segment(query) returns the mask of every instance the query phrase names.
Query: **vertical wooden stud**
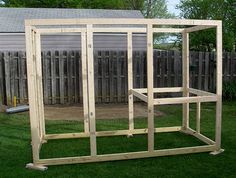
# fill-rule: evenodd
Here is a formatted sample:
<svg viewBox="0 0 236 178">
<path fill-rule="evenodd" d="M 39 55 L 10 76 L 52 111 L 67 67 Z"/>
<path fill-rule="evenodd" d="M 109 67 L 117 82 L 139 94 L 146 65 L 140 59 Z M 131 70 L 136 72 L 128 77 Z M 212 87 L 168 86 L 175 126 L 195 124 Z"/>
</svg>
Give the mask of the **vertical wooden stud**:
<svg viewBox="0 0 236 178">
<path fill-rule="evenodd" d="M 221 148 L 221 129 L 222 111 L 222 22 L 220 22 L 220 23 L 217 27 L 216 33 L 217 37 L 217 56 L 216 65 L 217 63 L 216 71 L 217 75 L 216 76 L 217 87 L 216 88 L 216 92 L 218 99 L 216 105 L 216 133 L 215 138 L 217 150 L 220 150 Z"/>
<path fill-rule="evenodd" d="M 93 44 L 93 38 L 92 25 L 88 24 L 90 25 L 87 25 L 87 64 L 88 82 L 88 96 L 89 100 L 88 104 L 89 108 L 89 112 L 90 136 L 90 144 L 91 156 L 95 156 L 97 155 L 96 136 L 96 131 L 95 112 L 95 106 L 94 87 L 94 63 Z"/>
<path fill-rule="evenodd" d="M 81 35 L 81 53 L 82 71 L 82 83 L 83 89 L 82 87 L 83 97 L 83 103 L 84 121 L 84 132 L 88 133 L 89 131 L 89 125 L 88 108 L 88 97 L 87 76 L 87 51 L 86 49 L 87 45 L 86 36 L 86 32 L 82 32 Z"/>
<path fill-rule="evenodd" d="M 152 152 L 153 150 L 154 152 L 154 104 L 153 84 L 153 35 L 152 24 L 148 24 L 147 27 L 147 88 L 148 106 L 148 151 Z"/>
<path fill-rule="evenodd" d="M 200 133 L 200 125 L 201 111 L 201 104 L 202 103 L 198 102 L 196 104 L 197 108 L 196 106 L 196 129 L 197 133 Z"/>
<path fill-rule="evenodd" d="M 38 109 L 39 113 L 38 118 L 40 122 L 41 136 L 42 138 L 45 134 L 45 125 L 44 110 L 43 95 L 42 74 L 42 65 L 41 48 L 41 41 L 40 34 L 36 33 L 35 36 L 35 40 L 36 52 L 35 50 L 36 58 L 36 74 L 37 86 L 38 104 Z"/>
<path fill-rule="evenodd" d="M 182 79 L 183 91 L 183 95 L 184 97 L 188 97 L 189 95 L 189 90 L 188 92 L 189 86 L 189 33 L 183 32 L 183 39 L 182 56 Z M 183 106 L 183 120 L 182 124 L 184 130 L 185 129 L 189 127 L 189 103 L 184 103 Z"/>
<path fill-rule="evenodd" d="M 30 117 L 31 131 L 32 143 L 33 161 L 34 163 L 38 161 L 39 159 L 39 148 L 40 142 L 39 131 L 39 125 L 37 116 L 36 111 L 37 104 L 35 99 L 36 97 L 36 77 L 34 64 L 35 56 L 33 53 L 33 49 L 32 40 L 33 42 L 32 35 L 32 29 L 30 26 L 26 26 L 25 32 L 27 53 L 26 52 L 27 58 L 27 71 L 28 81 L 28 94 L 30 110 Z"/>
<path fill-rule="evenodd" d="M 133 89 L 133 58 L 132 41 L 132 33 L 130 32 L 128 32 L 127 37 L 127 49 L 128 47 L 127 53 L 128 51 L 127 55 L 128 61 L 127 59 L 128 65 L 127 63 L 128 67 L 128 97 L 129 113 L 129 129 L 130 131 L 134 129 L 134 112 L 133 99 L 133 95 L 131 91 L 131 89 Z M 131 133 L 130 135 L 132 135 Z"/>
</svg>

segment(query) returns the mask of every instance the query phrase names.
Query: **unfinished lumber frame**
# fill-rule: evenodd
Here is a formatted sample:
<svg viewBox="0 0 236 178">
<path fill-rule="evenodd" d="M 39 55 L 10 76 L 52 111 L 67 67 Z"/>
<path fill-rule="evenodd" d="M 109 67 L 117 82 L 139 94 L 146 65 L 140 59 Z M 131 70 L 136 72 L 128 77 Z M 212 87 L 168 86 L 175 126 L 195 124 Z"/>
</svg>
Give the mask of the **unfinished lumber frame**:
<svg viewBox="0 0 236 178">
<path fill-rule="evenodd" d="M 46 170 L 48 165 L 68 164 L 94 162 L 131 159 L 181 154 L 205 152 L 210 152 L 217 154 L 223 151 L 221 148 L 221 127 L 222 93 L 222 22 L 214 20 L 197 20 L 175 19 L 115 19 L 77 19 L 37 19 L 33 20 L 26 20 L 25 25 L 27 60 L 28 90 L 29 98 L 33 161 L 33 163 L 26 164 L 28 168 L 42 170 Z M 81 35 L 82 82 L 83 88 L 84 128 L 84 132 L 78 133 L 52 134 L 46 134 L 45 129 L 42 78 L 41 57 L 41 45 L 40 36 L 43 34 L 52 34 L 55 33 L 77 33 Z M 128 90 L 129 118 L 129 130 L 102 131 L 96 131 L 95 108 L 94 90 L 93 47 L 93 34 L 97 32 L 108 33 L 127 33 Z M 209 28 L 216 28 L 217 46 L 217 77 L 216 75 L 217 86 L 216 93 L 212 93 L 192 88 L 189 87 L 189 33 Z M 182 87 L 157 88 L 153 88 L 153 33 L 181 33 L 183 38 L 183 56 L 182 54 L 183 83 Z M 41 159 L 39 156 L 41 145 L 46 141 L 52 139 L 81 138 L 90 137 L 90 156 L 67 157 L 59 158 Z M 126 135 L 130 136 L 136 134 L 148 134 L 148 146 L 147 151 L 123 153 L 99 155 L 97 153 L 96 137 Z M 142 33 L 147 35 L 147 88 L 133 88 L 133 71 L 132 66 L 133 50 L 132 37 L 134 33 Z M 156 150 L 154 149 L 154 134 L 161 132 L 180 132 L 194 136 L 207 145 L 201 146 Z M 165 105 L 168 104 L 183 104 L 183 111 L 182 126 L 154 128 L 154 105 Z M 201 134 L 200 129 L 201 102 L 216 102 L 216 126 L 215 141 L 212 140 Z M 138 129 L 134 129 L 134 112 L 133 108 L 134 96 L 147 103 L 148 111 L 148 128 Z M 196 126 L 196 131 L 190 128 L 189 123 L 189 103 L 197 103 Z M 183 97 L 167 98 L 154 98 L 154 93 L 163 93 L 166 92 L 182 92 Z M 173 26 L 181 26 L 187 26 L 184 28 L 173 28 Z M 102 25 L 118 25 L 116 28 Z M 165 28 L 155 27 L 164 25 Z M 73 28 L 69 26 L 78 26 Z M 167 28 L 168 25 L 172 27 Z"/>
</svg>

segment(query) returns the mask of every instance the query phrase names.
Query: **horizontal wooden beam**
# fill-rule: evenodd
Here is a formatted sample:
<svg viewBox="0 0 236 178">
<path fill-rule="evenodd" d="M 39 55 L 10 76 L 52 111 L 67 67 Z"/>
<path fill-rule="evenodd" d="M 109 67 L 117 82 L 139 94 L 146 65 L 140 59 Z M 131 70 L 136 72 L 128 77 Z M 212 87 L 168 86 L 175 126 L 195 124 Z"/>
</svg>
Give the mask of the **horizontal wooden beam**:
<svg viewBox="0 0 236 178">
<path fill-rule="evenodd" d="M 145 102 L 147 102 L 147 96 L 140 92 L 135 90 L 136 89 L 133 89 L 129 90 L 133 93 L 132 94 L 140 99 Z"/>
<path fill-rule="evenodd" d="M 92 32 L 103 33 L 125 33 L 129 32 L 138 33 L 146 33 L 146 28 L 133 28 L 135 27 L 125 28 L 120 27 L 118 28 L 109 28 L 103 27 L 105 28 L 92 28 Z M 35 29 L 35 31 L 41 34 L 61 33 L 77 33 L 86 32 L 86 28 L 68 28 L 64 27 L 66 28 L 41 28 Z"/>
<path fill-rule="evenodd" d="M 99 28 L 93 28 L 92 30 L 93 32 L 102 33 L 125 33 L 129 32 L 136 33 L 145 33 L 147 32 L 146 28 L 140 27 L 141 28 L 127 27 L 120 27 L 116 28 L 106 27 L 101 27 Z M 86 30 L 86 28 L 85 27 L 69 28 L 63 27 L 65 28 L 34 28 L 35 32 L 42 34 L 61 33 L 72 33 L 85 32 Z M 153 28 L 153 33 L 181 33 L 185 30 L 182 28 Z"/>
<path fill-rule="evenodd" d="M 98 137 L 109 136 L 116 136 L 132 134 L 145 134 L 149 131 L 148 130 L 146 127 L 145 129 L 141 129 L 127 130 L 123 130 L 105 131 L 100 131 L 96 132 L 96 136 Z M 67 133 L 65 134 L 49 134 L 45 135 L 44 139 L 46 140 L 55 139 L 62 139 L 79 138 L 85 138 L 89 137 L 89 133 Z M 174 126 L 172 127 L 167 127 L 155 128 L 155 132 L 157 133 L 170 132 L 174 132 L 182 130 L 180 126 Z"/>
<path fill-rule="evenodd" d="M 36 162 L 36 164 L 41 165 L 51 165 L 72 164 L 81 163 L 98 162 L 109 161 L 122 160 L 135 159 L 140 158 L 144 158 L 162 156 L 173 155 L 188 154 L 193 153 L 208 152 L 213 151 L 217 148 L 213 145 L 207 145 L 205 146 L 199 146 L 191 147 L 179 148 L 169 149 L 155 150 L 151 152 L 145 151 L 135 152 L 123 153 L 111 154 L 92 156 L 87 156 L 73 157 L 57 158 L 45 159 L 41 159 Z"/>
<path fill-rule="evenodd" d="M 166 87 L 161 88 L 153 88 L 153 92 L 156 93 L 165 93 L 178 92 L 182 92 L 183 90 L 183 88 L 181 87 Z M 141 93 L 147 93 L 147 88 L 136 88 L 131 90 Z"/>
<path fill-rule="evenodd" d="M 59 33 L 77 33 L 86 32 L 86 29 L 84 28 L 39 28 L 35 30 L 35 31 L 40 34 L 44 34 Z"/>
<path fill-rule="evenodd" d="M 184 28 L 153 28 L 153 33 L 182 33 L 184 30 Z"/>
<path fill-rule="evenodd" d="M 107 28 L 93 28 L 92 31 L 95 32 L 99 32 L 104 33 L 102 32 L 106 33 L 104 32 L 115 33 L 125 33 L 129 32 L 136 33 L 145 33 L 147 32 L 146 28 L 141 28 L 127 27 L 121 28 L 123 27 L 114 28 L 110 28 L 111 27 Z"/>
<path fill-rule="evenodd" d="M 133 18 L 80 18 L 78 19 L 29 19 L 25 20 L 25 24 L 26 26 L 39 25 L 67 25 L 88 24 L 114 24 L 135 25 L 143 25 L 147 24 L 158 25 L 191 25 L 189 26 L 197 25 L 212 26 L 216 26 L 220 24 L 222 22 L 219 20 L 203 20 L 183 19 L 153 19 Z"/>
<path fill-rule="evenodd" d="M 209 92 L 196 89 L 192 88 L 189 88 L 188 91 L 193 94 L 200 96 L 218 96 L 216 94 Z"/>
<path fill-rule="evenodd" d="M 190 27 L 185 29 L 184 32 L 188 33 L 193 32 L 204 30 L 211 28 L 214 28 L 214 26 L 205 25 L 207 26 L 203 25 L 205 26 L 198 26 Z"/>
<path fill-rule="evenodd" d="M 166 98 L 154 99 L 154 105 L 158 105 L 175 104 L 189 103 L 204 102 L 213 102 L 217 101 L 217 96 L 195 96 L 193 97 L 182 97 L 170 98 Z"/>
</svg>

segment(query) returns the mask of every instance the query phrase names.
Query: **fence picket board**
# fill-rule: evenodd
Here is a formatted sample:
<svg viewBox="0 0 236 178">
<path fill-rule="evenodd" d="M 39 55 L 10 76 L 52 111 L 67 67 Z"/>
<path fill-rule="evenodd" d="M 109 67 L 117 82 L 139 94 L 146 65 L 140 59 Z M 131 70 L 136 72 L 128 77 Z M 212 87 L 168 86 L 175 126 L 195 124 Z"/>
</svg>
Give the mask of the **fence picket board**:
<svg viewBox="0 0 236 178">
<path fill-rule="evenodd" d="M 11 89 L 10 85 L 11 87 L 10 82 L 10 65 L 9 61 L 10 59 L 9 54 L 8 52 L 4 52 L 4 60 L 5 76 L 5 82 L 6 98 L 6 105 L 11 106 L 12 102 L 11 101 L 11 92 L 10 87 Z"/>
<path fill-rule="evenodd" d="M 236 52 L 232 52 L 231 55 L 231 75 L 230 73 L 231 77 L 231 81 L 235 80 L 234 81 L 236 80 Z"/>
<path fill-rule="evenodd" d="M 64 60 L 63 53 L 61 50 L 59 53 L 59 77 L 60 89 L 59 87 L 60 93 L 60 104 L 64 104 L 65 100 L 64 99 Z"/>
<path fill-rule="evenodd" d="M 118 90 L 117 95 L 117 101 L 120 102 L 121 102 L 121 53 L 119 53 L 121 52 L 117 53 L 117 92 Z"/>
<path fill-rule="evenodd" d="M 23 86 L 24 81 L 24 77 L 23 68 L 24 70 L 23 66 L 24 68 L 23 52 L 19 52 L 18 64 L 19 74 L 19 103 L 23 103 L 24 101 L 24 90 L 23 92 L 24 88 L 23 89 L 24 84 Z"/>
<path fill-rule="evenodd" d="M 10 91 L 11 93 L 10 98 L 12 105 L 13 103 L 13 98 L 15 95 L 15 68 L 16 70 L 15 59 L 14 52 L 10 52 L 9 55 L 10 53 L 10 57 L 9 59 L 11 60 L 9 60 L 11 68 L 10 66 Z"/>
<path fill-rule="evenodd" d="M 83 95 L 82 80 L 82 68 L 81 61 L 82 63 L 81 58 L 81 53 L 80 51 L 76 53 L 77 57 L 76 63 L 77 65 L 76 71 L 77 81 L 78 90 L 77 89 L 78 93 L 77 91 L 78 95 L 78 99 L 77 101 L 81 103 L 83 103 Z M 94 77 L 95 85 L 95 93 L 96 91 L 96 77 Z M 94 60 L 94 65 L 96 62 L 96 60 Z M 95 71 L 96 69 L 96 64 L 94 69 Z M 95 94 L 95 100 L 96 99 L 96 93 Z M 96 54 L 95 52 L 94 57 Z M 97 100 L 96 100 L 95 101 L 97 102 Z"/>
<path fill-rule="evenodd" d="M 114 63 L 113 58 L 113 51 L 110 52 L 109 63 L 109 87 L 110 85 L 109 90 L 109 102 L 113 103 L 114 102 L 114 98 L 113 95 L 114 97 L 113 82 L 113 77 L 114 77 L 113 73 L 114 75 L 113 70 L 113 61 Z"/>
<path fill-rule="evenodd" d="M 47 56 L 48 52 L 43 52 L 43 59 L 42 63 L 43 67 L 42 66 L 43 70 L 43 86 L 44 90 L 43 88 L 44 98 L 44 103 L 47 104 L 48 104 L 48 98 L 47 83 L 47 76 L 48 78 L 47 71 L 47 63 L 46 59 L 47 61 Z"/>
<path fill-rule="evenodd" d="M 68 52 L 67 53 L 67 91 L 68 99 L 68 103 L 73 103 L 73 99 L 72 101 L 73 96 L 72 92 L 73 90 L 72 79 L 73 81 L 72 76 L 72 52 L 70 51 Z"/>
<path fill-rule="evenodd" d="M 55 66 L 56 68 L 55 59 L 55 53 L 53 52 L 51 52 L 51 56 L 50 60 L 51 64 L 51 84 L 52 100 L 52 104 L 56 104 L 56 81 Z"/>
<path fill-rule="evenodd" d="M 203 54 L 204 53 L 200 52 L 198 54 L 198 87 L 196 88 L 201 89 L 202 89 L 202 68 Z"/>
<path fill-rule="evenodd" d="M 178 83 L 179 77 L 178 66 L 181 66 L 179 65 L 178 64 L 179 60 L 178 62 L 179 55 L 177 51 L 174 51 L 174 75 L 175 73 L 174 78 L 174 86 L 179 86 Z"/>
<path fill-rule="evenodd" d="M 203 67 L 205 67 L 204 82 L 204 89 L 205 91 L 209 91 L 208 83 L 209 79 L 209 52 L 205 52 L 205 66 Z"/>
<path fill-rule="evenodd" d="M 106 52 L 108 51 L 102 51 L 101 56 L 101 60 L 100 58 L 101 62 L 101 66 L 102 64 L 101 69 L 101 83 L 102 87 L 101 88 L 102 98 L 102 102 L 106 102 L 106 73 L 105 73 L 107 63 L 106 65 Z"/>
</svg>

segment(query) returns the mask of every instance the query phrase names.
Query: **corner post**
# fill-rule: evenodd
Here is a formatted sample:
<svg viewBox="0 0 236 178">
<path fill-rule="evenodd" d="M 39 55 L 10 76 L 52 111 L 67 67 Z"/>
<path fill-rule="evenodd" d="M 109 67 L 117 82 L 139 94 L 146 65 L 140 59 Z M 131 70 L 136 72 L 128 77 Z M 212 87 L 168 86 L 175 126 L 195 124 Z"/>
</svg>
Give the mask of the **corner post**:
<svg viewBox="0 0 236 178">
<path fill-rule="evenodd" d="M 35 46 L 36 64 L 36 68 L 35 70 L 37 74 L 36 76 L 37 84 L 37 94 L 38 98 L 37 100 L 38 104 L 39 116 L 38 116 L 40 127 L 42 140 L 44 138 L 45 134 L 45 124 L 44 111 L 43 94 L 42 76 L 42 66 L 41 49 L 41 40 L 40 35 L 39 33 L 35 33 Z"/>
<path fill-rule="evenodd" d="M 147 27 L 147 93 L 148 103 L 147 101 L 148 109 L 148 150 L 149 152 L 153 152 L 154 150 L 154 102 L 153 83 L 153 28 L 152 24 L 148 24 Z"/>
<path fill-rule="evenodd" d="M 182 77 L 183 95 L 184 97 L 188 97 L 189 95 L 189 33 L 183 31 L 182 36 L 183 34 L 183 38 L 182 55 Z M 182 127 L 185 131 L 188 127 L 189 129 L 189 103 L 184 103 L 183 106 L 183 116 Z"/>
<path fill-rule="evenodd" d="M 28 96 L 29 104 L 30 110 L 29 108 L 30 117 L 31 135 L 31 139 L 33 158 L 33 164 L 36 164 L 39 159 L 40 139 L 40 129 L 38 117 L 38 111 L 36 98 L 37 98 L 36 92 L 37 90 L 37 83 L 35 67 L 35 54 L 33 48 L 33 34 L 32 27 L 28 24 L 25 28 L 26 48 L 26 53 L 27 69 L 27 73 L 28 81 L 27 79 L 28 85 Z"/>
<path fill-rule="evenodd" d="M 133 58 L 132 41 L 132 32 L 128 32 L 127 35 L 127 55 L 128 73 L 128 96 L 129 114 L 129 129 L 130 133 L 127 135 L 130 136 L 133 134 L 131 132 L 134 128 L 134 112 L 133 99 L 133 95 L 131 89 L 133 89 Z"/>
<path fill-rule="evenodd" d="M 216 108 L 216 133 L 215 137 L 216 145 L 216 151 L 218 151 L 218 153 L 221 149 L 221 133 L 222 115 L 222 23 L 220 20 L 220 22 L 217 26 L 216 33 L 217 45 L 217 49 L 216 56 L 217 54 L 216 69 L 216 90 L 217 97 Z"/>
<path fill-rule="evenodd" d="M 89 129 L 90 137 L 90 144 L 91 156 L 96 156 L 97 154 L 96 135 L 96 129 L 95 110 L 95 106 L 94 87 L 94 63 L 93 44 L 93 33 L 92 28 L 94 27 L 90 24 L 88 24 L 87 27 L 87 64 L 88 82 L 88 99 L 89 99 L 88 103 L 89 109 L 89 113 L 88 118 L 89 116 L 89 121 L 90 131 Z"/>
<path fill-rule="evenodd" d="M 86 47 L 87 45 L 86 36 L 86 32 L 81 32 L 81 55 L 82 73 L 82 85 L 83 99 L 83 103 L 84 121 L 84 131 L 85 133 L 89 133 L 89 118 L 88 113 L 89 115 L 88 106 L 88 86 L 87 88 L 88 83 L 87 76 L 87 51 Z"/>
</svg>

